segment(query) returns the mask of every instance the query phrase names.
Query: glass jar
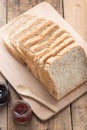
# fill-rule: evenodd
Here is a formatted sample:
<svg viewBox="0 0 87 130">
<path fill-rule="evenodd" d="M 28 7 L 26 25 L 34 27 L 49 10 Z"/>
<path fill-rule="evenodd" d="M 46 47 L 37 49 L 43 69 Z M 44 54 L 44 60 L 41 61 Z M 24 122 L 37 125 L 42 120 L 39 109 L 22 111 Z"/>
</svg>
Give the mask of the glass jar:
<svg viewBox="0 0 87 130">
<path fill-rule="evenodd" d="M 12 116 L 14 121 L 19 124 L 24 124 L 30 121 L 32 117 L 32 111 L 30 106 L 26 101 L 22 100 L 18 100 L 13 106 L 12 111 Z"/>
<path fill-rule="evenodd" d="M 8 103 L 10 99 L 10 92 L 7 84 L 3 82 L 0 82 L 0 105 L 4 105 Z"/>
</svg>

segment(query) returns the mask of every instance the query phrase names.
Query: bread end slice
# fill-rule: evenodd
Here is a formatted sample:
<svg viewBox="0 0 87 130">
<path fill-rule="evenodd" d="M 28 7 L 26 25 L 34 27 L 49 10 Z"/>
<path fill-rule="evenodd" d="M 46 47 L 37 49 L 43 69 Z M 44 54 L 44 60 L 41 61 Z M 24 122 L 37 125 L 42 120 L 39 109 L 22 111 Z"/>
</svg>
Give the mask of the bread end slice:
<svg viewBox="0 0 87 130">
<path fill-rule="evenodd" d="M 50 64 L 45 65 L 44 69 L 42 66 L 42 68 L 40 67 L 38 68 L 40 80 L 45 86 L 47 89 L 51 94 L 52 95 L 58 100 L 62 98 L 75 89 L 86 81 L 87 81 L 87 61 L 86 56 L 84 50 L 79 46 L 77 46 L 75 47 L 70 50 L 65 54 L 59 58 L 55 60 L 49 65 Z"/>
<path fill-rule="evenodd" d="M 18 52 L 16 50 L 11 44 L 9 39 L 7 35 L 3 36 L 3 41 L 5 45 L 8 50 L 20 63 L 24 64 L 24 62 L 22 58 Z"/>
</svg>

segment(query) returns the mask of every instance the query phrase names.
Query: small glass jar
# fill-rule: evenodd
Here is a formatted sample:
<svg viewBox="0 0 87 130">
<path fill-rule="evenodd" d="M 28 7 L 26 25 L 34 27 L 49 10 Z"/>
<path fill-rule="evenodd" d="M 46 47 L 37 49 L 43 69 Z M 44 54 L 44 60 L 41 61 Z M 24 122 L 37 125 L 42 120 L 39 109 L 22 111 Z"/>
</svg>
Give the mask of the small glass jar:
<svg viewBox="0 0 87 130">
<path fill-rule="evenodd" d="M 8 103 L 10 99 L 10 92 L 7 84 L 3 82 L 0 82 L 0 105 L 4 105 Z"/>
<path fill-rule="evenodd" d="M 30 106 L 26 101 L 22 100 L 18 100 L 14 105 L 12 109 L 12 116 L 14 121 L 19 124 L 25 124 L 31 120 L 32 116 L 32 111 Z"/>
</svg>

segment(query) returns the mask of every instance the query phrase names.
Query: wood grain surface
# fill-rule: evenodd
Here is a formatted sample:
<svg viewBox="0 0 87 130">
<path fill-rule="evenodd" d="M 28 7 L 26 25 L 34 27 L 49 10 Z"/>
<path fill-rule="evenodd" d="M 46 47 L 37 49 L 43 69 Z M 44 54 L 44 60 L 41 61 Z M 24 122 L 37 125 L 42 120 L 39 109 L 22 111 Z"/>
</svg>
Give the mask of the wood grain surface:
<svg viewBox="0 0 87 130">
<path fill-rule="evenodd" d="M 33 113 L 33 117 L 31 121 L 31 122 L 25 125 L 17 125 L 17 124 L 13 122 L 11 115 L 11 110 L 13 103 L 14 102 L 20 98 L 18 96 L 10 86 L 10 89 L 12 94 L 12 98 L 9 104 L 3 108 L 0 108 L 0 130 L 41 130 L 87 130 L 87 94 L 86 94 L 80 98 L 75 102 L 62 111 L 58 114 L 49 120 L 45 122 L 40 121 Z M 87 17 L 87 13 L 86 9 L 87 5 L 87 1 L 85 0 L 77 0 L 79 1 L 73 0 L 45 0 L 47 2 L 51 3 L 56 10 L 60 12 L 61 15 L 65 17 L 65 18 L 82 36 L 86 41 L 87 39 L 87 23 L 86 25 Z M 44 1 L 44 0 L 9 0 L 0 0 L 0 26 L 4 25 L 5 23 L 10 21 L 17 16 L 37 4 Z M 2 75 L 0 73 L 0 81 L 6 81 Z M 78 14 L 73 13 L 71 12 L 75 12 Z"/>
<path fill-rule="evenodd" d="M 8 129 L 7 126 L 8 120 L 7 119 L 7 115 L 8 107 L 6 106 L 4 107 L 0 107 L 0 130 L 7 130 Z M 6 1 L 4 0 L 0 0 L 0 27 L 4 25 L 5 23 L 6 25 Z M 3 77 L 1 73 L 0 74 L 0 82 L 4 82 L 2 81 L 6 82 L 5 78 Z M 5 126 L 4 124 L 5 122 Z"/>
<path fill-rule="evenodd" d="M 87 23 L 86 25 L 87 17 L 87 10 L 86 12 L 87 4 L 87 0 L 76 0 L 78 1 L 74 0 L 64 0 L 64 17 L 69 24 L 85 39 L 87 42 Z M 71 105 L 72 118 L 72 122 L 73 130 L 86 130 L 87 128 L 87 94 L 86 94 L 72 104 Z M 70 9 L 71 11 L 69 11 Z M 72 15 L 71 14 L 72 11 Z M 70 4 L 67 4 L 68 3 Z"/>
</svg>

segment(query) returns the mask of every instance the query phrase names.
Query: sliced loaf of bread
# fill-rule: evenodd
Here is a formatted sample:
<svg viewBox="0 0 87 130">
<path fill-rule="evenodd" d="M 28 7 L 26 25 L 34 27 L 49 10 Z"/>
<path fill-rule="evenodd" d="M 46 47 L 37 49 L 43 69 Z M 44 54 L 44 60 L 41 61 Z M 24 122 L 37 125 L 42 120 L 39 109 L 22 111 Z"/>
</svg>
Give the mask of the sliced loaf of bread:
<svg viewBox="0 0 87 130">
<path fill-rule="evenodd" d="M 41 18 L 36 17 L 38 16 L 31 16 L 31 14 L 28 18 L 24 18 L 27 16 L 22 16 L 13 21 L 12 28 L 9 25 L 8 30 L 9 31 L 5 31 L 5 37 L 3 37 L 5 44 L 11 53 L 19 60 L 25 63 L 26 63 L 26 65 L 29 69 L 34 75 L 37 78 L 44 84 L 44 86 L 48 91 L 54 98 L 59 100 L 75 89 L 80 85 L 87 81 L 87 62 L 86 55 L 84 51 L 74 39 L 71 35 L 70 33 L 63 29 L 62 29 L 57 25 L 51 21 Z M 21 20 L 21 25 L 18 28 L 20 22 Z M 16 30 L 14 27 L 18 27 Z M 23 19 L 23 22 L 22 20 L 19 19 Z"/>
</svg>

